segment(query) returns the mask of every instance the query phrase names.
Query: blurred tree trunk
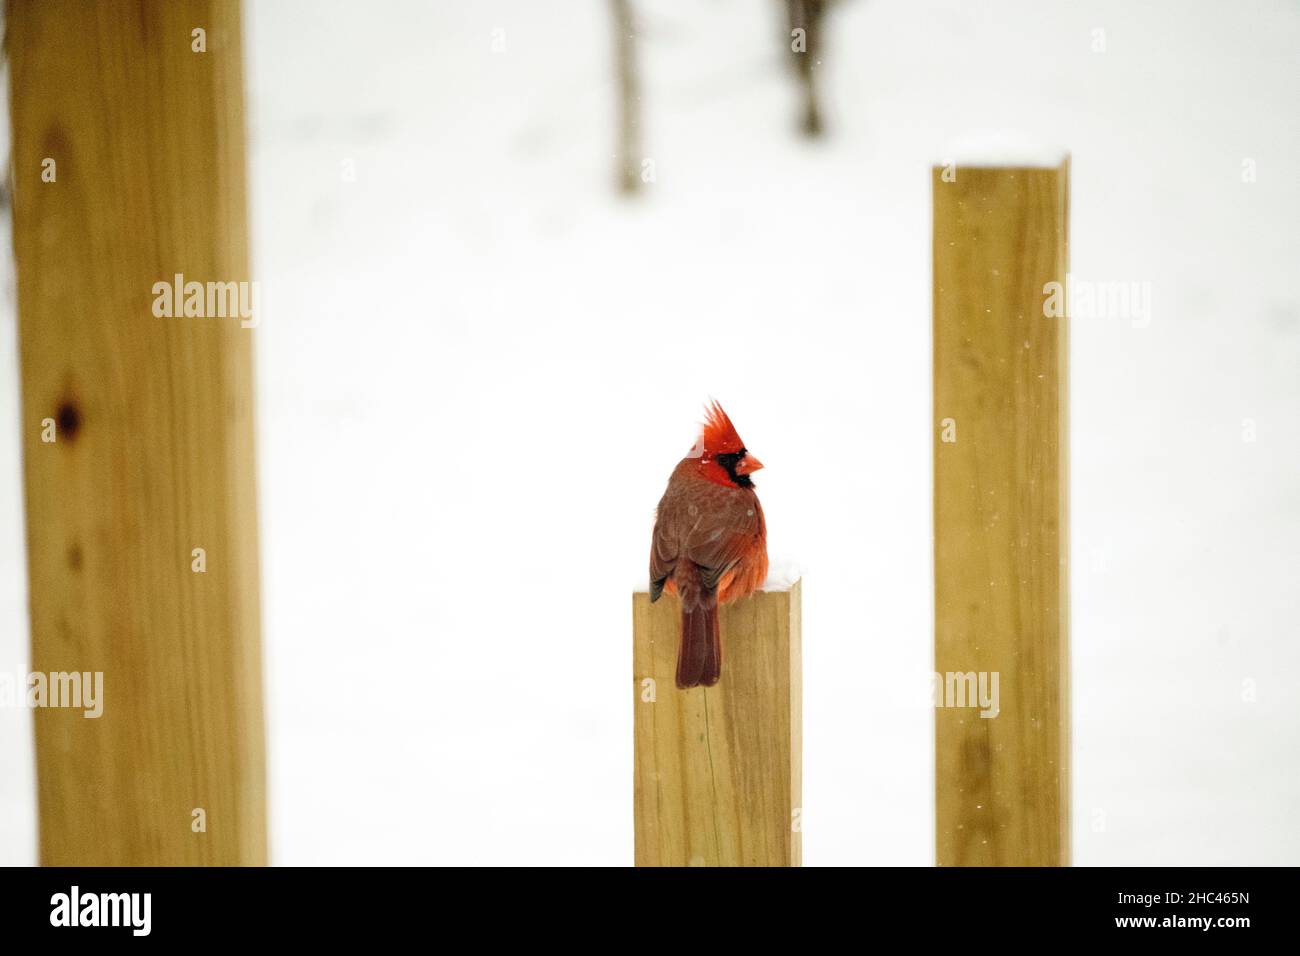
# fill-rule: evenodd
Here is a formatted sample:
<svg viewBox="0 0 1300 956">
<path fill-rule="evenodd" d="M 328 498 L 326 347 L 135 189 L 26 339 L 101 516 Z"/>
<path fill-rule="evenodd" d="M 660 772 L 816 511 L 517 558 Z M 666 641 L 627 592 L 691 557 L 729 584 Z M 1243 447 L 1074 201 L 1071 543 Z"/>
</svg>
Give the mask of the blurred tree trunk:
<svg viewBox="0 0 1300 956">
<path fill-rule="evenodd" d="M 620 191 L 627 194 L 636 193 L 640 187 L 640 92 L 636 64 L 635 20 L 630 0 L 610 0 L 615 32 L 615 68 L 618 85 L 618 105 L 617 180 Z"/>
<path fill-rule="evenodd" d="M 801 127 L 804 134 L 814 138 L 820 136 L 824 129 L 817 91 L 816 72 L 820 64 L 824 15 L 830 0 L 785 0 L 789 26 L 788 42 L 800 82 L 803 97 Z"/>
</svg>

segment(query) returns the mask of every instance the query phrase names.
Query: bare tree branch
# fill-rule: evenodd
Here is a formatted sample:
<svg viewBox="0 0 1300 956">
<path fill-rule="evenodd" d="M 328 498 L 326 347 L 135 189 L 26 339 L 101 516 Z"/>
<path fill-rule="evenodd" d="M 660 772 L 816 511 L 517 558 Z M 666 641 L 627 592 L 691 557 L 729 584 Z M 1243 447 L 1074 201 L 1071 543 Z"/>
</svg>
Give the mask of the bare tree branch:
<svg viewBox="0 0 1300 956">
<path fill-rule="evenodd" d="M 619 123 L 616 158 L 618 163 L 617 176 L 618 187 L 624 194 L 635 194 L 641 187 L 640 166 L 640 112 L 641 100 L 636 58 L 636 25 L 631 0 L 610 0 L 615 32 L 615 67 L 618 84 L 618 97 Z"/>
<path fill-rule="evenodd" d="M 803 97 L 801 127 L 804 134 L 810 137 L 819 137 L 825 131 L 819 101 L 816 77 L 823 45 L 822 33 L 825 12 L 830 0 L 786 0 L 789 31 L 788 40 L 795 68 L 800 80 Z"/>
</svg>

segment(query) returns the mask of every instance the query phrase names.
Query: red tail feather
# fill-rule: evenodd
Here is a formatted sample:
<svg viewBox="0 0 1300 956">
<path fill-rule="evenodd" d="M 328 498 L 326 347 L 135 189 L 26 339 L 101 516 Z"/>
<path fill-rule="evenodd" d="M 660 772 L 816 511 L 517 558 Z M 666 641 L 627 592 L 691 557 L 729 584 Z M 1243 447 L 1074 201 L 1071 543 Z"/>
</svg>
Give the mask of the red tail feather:
<svg viewBox="0 0 1300 956">
<path fill-rule="evenodd" d="M 721 645 L 716 598 L 710 593 L 704 604 L 688 609 L 687 602 L 683 601 L 681 623 L 681 633 L 676 678 L 677 687 L 684 689 L 696 686 L 712 686 L 718 682 L 721 670 Z"/>
</svg>

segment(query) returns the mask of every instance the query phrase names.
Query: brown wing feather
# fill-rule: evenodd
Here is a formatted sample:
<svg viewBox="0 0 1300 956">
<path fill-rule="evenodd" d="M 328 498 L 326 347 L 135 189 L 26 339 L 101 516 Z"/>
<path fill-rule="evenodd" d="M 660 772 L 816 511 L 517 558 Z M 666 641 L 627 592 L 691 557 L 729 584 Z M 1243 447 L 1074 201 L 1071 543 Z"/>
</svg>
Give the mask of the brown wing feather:
<svg viewBox="0 0 1300 956">
<path fill-rule="evenodd" d="M 701 567 L 705 587 L 715 590 L 729 573 L 758 550 L 763 550 L 762 541 L 765 533 L 763 515 L 756 495 L 751 491 L 703 482 L 698 503 L 699 517 L 684 541 L 681 553 Z"/>
<path fill-rule="evenodd" d="M 651 597 L 655 601 L 666 585 L 671 590 L 673 573 L 679 560 L 684 558 L 699 566 L 702 582 L 710 590 L 716 589 L 729 573 L 757 551 L 765 555 L 763 544 L 765 529 L 763 514 L 756 495 L 750 490 L 724 486 L 696 477 L 692 470 L 694 463 L 687 459 L 674 473 L 657 510 L 650 561 Z"/>
<path fill-rule="evenodd" d="M 665 494 L 656 511 L 656 520 L 652 538 L 652 546 L 650 560 L 650 597 L 652 602 L 656 601 L 662 593 L 666 583 L 670 580 L 678 558 L 680 536 L 677 529 L 679 523 L 671 487 Z"/>
</svg>

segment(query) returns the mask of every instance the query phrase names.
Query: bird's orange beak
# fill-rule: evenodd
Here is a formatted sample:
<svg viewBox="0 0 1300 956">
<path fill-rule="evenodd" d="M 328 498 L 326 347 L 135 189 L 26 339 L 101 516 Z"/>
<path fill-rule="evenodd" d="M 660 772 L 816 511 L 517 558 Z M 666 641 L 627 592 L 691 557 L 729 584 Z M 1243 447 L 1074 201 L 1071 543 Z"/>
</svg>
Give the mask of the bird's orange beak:
<svg viewBox="0 0 1300 956">
<path fill-rule="evenodd" d="M 752 454 L 746 453 L 744 457 L 737 463 L 735 470 L 737 475 L 748 475 L 763 468 L 763 464 Z"/>
</svg>

